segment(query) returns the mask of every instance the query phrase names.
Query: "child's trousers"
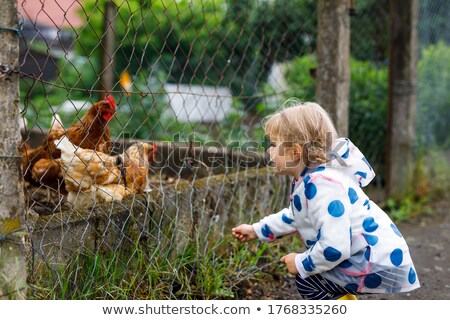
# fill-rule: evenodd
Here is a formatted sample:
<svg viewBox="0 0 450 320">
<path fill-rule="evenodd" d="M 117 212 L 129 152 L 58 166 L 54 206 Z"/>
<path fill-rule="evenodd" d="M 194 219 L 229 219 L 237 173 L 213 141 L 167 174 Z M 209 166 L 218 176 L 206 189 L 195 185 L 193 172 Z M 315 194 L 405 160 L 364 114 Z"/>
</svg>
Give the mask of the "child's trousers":
<svg viewBox="0 0 450 320">
<path fill-rule="evenodd" d="M 355 296 L 356 292 L 344 288 L 324 278 L 319 274 L 310 276 L 303 280 L 298 274 L 296 277 L 296 285 L 299 292 L 302 298 L 306 300 L 356 300 Z"/>
</svg>

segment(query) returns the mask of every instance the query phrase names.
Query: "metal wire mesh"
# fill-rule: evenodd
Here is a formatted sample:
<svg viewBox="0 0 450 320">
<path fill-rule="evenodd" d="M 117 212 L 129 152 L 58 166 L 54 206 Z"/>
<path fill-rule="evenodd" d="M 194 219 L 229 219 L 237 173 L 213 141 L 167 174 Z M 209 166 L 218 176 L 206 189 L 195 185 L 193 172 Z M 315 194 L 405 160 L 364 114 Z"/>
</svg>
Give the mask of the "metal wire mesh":
<svg viewBox="0 0 450 320">
<path fill-rule="evenodd" d="M 381 1 L 355 1 L 354 12 L 351 21 L 351 55 L 350 124 L 350 138 L 363 149 L 366 156 L 373 165 L 377 174 L 378 187 L 382 188 L 384 183 L 387 133 L 387 116 L 389 55 L 390 11 L 390 4 L 388 0 Z M 443 162 L 448 161 L 448 133 L 443 128 L 443 124 L 448 122 L 444 110 L 448 107 L 449 99 L 445 88 L 448 83 L 448 77 L 444 66 L 448 61 L 445 57 L 449 42 L 449 28 L 444 22 L 448 17 L 448 2 L 435 0 L 421 0 L 419 4 L 418 20 L 417 24 L 418 32 L 418 54 L 416 133 L 416 159 L 427 158 L 426 167 L 434 167 L 439 172 L 432 175 L 440 181 L 435 185 L 449 186 L 440 178 L 449 174 L 442 166 Z M 423 160 L 418 160 L 418 166 L 424 166 Z M 427 194 L 423 189 L 421 195 Z M 439 165 L 433 165 L 436 160 Z M 428 192 L 433 188 L 427 187 Z M 415 170 L 424 170 L 422 167 Z"/>
<path fill-rule="evenodd" d="M 317 15 L 316 0 L 249 1 L 233 0 L 157 0 L 90 1 L 19 0 L 19 12 L 23 20 L 20 53 L 22 132 L 25 154 L 23 165 L 27 200 L 27 226 L 31 235 L 30 276 L 33 298 L 108 298 L 115 299 L 146 298 L 233 298 L 246 297 L 239 285 L 266 271 L 273 271 L 274 265 L 267 257 L 285 244 L 239 246 L 227 237 L 235 223 L 255 221 L 258 217 L 283 207 L 288 193 L 286 180 L 272 175 L 266 167 L 264 135 L 259 122 L 292 95 L 302 100 L 314 100 L 316 63 L 315 58 Z M 388 1 L 356 1 L 352 18 L 352 44 L 350 116 L 350 137 L 364 152 L 380 175 L 379 186 L 382 186 L 387 90 Z M 421 35 L 433 34 L 421 42 L 424 49 L 441 38 L 448 47 L 448 29 L 439 24 L 445 3 L 431 0 L 421 7 Z M 440 104 L 429 109 L 419 102 L 419 119 L 439 111 Z M 62 136 L 80 141 L 76 146 L 65 144 L 70 152 L 60 151 Z M 434 75 L 421 78 L 419 74 L 419 90 L 430 89 L 429 81 Z M 80 162 L 72 155 L 81 152 L 80 144 L 89 156 Z M 138 147 L 134 159 L 130 154 L 132 145 Z M 294 241 L 290 250 L 297 251 L 299 244 Z M 444 92 L 439 91 L 442 98 L 448 102 Z"/>
<path fill-rule="evenodd" d="M 266 169 L 264 138 L 259 121 L 278 106 L 287 95 L 282 76 L 273 71 L 282 63 L 313 51 L 316 31 L 316 7 L 314 1 L 104 1 L 20 1 L 20 13 L 25 20 L 21 42 L 21 101 L 23 112 L 24 168 L 29 224 L 33 249 L 30 282 L 37 297 L 165 298 L 196 297 L 209 298 L 235 296 L 237 284 L 252 276 L 248 269 L 262 270 L 269 264 L 259 261 L 254 267 L 235 257 L 255 251 L 233 246 L 226 240 L 232 226 L 240 221 L 249 221 L 282 205 L 287 195 L 285 179 L 275 177 Z M 208 265 L 229 269 L 233 263 L 238 272 L 210 275 Z M 139 151 L 134 159 L 130 152 L 137 141 Z M 109 277 L 108 288 L 99 289 Z M 147 179 L 133 188 L 140 178 Z M 141 170 L 135 173 L 135 161 Z M 217 281 L 209 286 L 202 282 Z"/>
<path fill-rule="evenodd" d="M 424 0 L 419 3 L 419 16 L 418 27 L 419 41 L 418 52 L 417 107 L 416 125 L 417 129 L 417 156 L 420 164 L 426 170 L 416 170 L 419 174 L 419 196 L 424 196 L 431 191 L 440 197 L 448 197 L 450 171 L 448 164 L 450 160 L 450 136 L 446 127 L 450 118 L 447 111 L 450 104 L 450 96 L 447 89 L 449 85 L 448 63 L 450 63 L 450 28 L 446 22 L 450 17 L 450 4 L 444 1 Z"/>
</svg>

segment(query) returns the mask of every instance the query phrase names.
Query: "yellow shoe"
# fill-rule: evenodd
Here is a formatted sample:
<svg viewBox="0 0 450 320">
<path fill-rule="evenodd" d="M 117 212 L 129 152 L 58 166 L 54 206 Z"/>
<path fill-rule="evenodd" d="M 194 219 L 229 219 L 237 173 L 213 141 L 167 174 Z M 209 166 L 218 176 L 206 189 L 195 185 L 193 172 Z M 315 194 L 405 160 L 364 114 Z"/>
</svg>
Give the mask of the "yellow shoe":
<svg viewBox="0 0 450 320">
<path fill-rule="evenodd" d="M 356 296 L 357 295 L 349 294 L 345 294 L 345 295 L 337 299 L 338 300 L 358 300 Z"/>
</svg>

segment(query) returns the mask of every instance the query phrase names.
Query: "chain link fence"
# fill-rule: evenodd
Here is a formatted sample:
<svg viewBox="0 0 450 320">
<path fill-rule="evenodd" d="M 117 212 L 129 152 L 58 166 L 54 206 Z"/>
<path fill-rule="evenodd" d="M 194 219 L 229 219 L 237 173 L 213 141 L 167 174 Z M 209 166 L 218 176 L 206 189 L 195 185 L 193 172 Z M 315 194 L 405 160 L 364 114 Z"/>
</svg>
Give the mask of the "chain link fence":
<svg viewBox="0 0 450 320">
<path fill-rule="evenodd" d="M 262 118 L 276 109 L 287 96 L 288 87 L 282 71 L 286 62 L 314 51 L 316 35 L 316 1 L 132 1 L 46 1 L 37 6 L 33 1 L 21 1 L 19 7 L 24 29 L 20 49 L 22 128 L 25 155 L 23 165 L 26 184 L 27 213 L 32 245 L 30 283 L 34 297 L 42 298 L 235 298 L 239 296 L 239 284 L 274 266 L 263 257 L 276 247 L 259 246 L 238 246 L 229 236 L 231 228 L 239 222 L 250 221 L 283 205 L 288 193 L 286 179 L 274 176 L 266 167 L 265 140 L 260 123 Z"/>
<path fill-rule="evenodd" d="M 256 221 L 259 217 L 285 206 L 289 190 L 287 179 L 272 175 L 265 157 L 266 142 L 260 122 L 291 96 L 306 101 L 315 100 L 317 2 L 312 0 L 247 1 L 239 0 L 134 0 L 42 1 L 20 0 L 18 7 L 22 23 L 20 50 L 20 101 L 22 113 L 23 171 L 26 186 L 27 224 L 31 243 L 29 281 L 31 297 L 41 299 L 183 299 L 246 298 L 250 281 L 276 273 L 277 266 L 269 258 L 287 244 L 291 252 L 299 250 L 300 242 L 271 244 L 238 244 L 228 235 L 236 223 Z M 351 50 L 350 138 L 361 148 L 378 173 L 377 188 L 382 190 L 388 78 L 389 0 L 377 1 L 349 1 L 352 33 Z M 418 138 L 423 149 L 448 150 L 448 139 L 441 111 L 448 106 L 446 63 L 448 59 L 448 5 L 442 0 L 421 1 L 419 21 L 420 43 L 418 109 Z M 445 183 L 441 173 L 446 171 L 446 166 L 433 172 Z"/>
<path fill-rule="evenodd" d="M 416 184 L 416 197 L 421 198 L 431 193 L 440 194 L 447 191 L 449 186 L 447 182 L 450 173 L 447 168 L 449 144 L 449 135 L 443 124 L 448 122 L 447 110 L 450 104 L 447 87 L 448 83 L 448 54 L 450 30 L 445 22 L 449 17 L 449 5 L 446 1 L 432 0 L 420 0 L 417 25 L 418 31 L 418 59 L 415 157 L 417 161 L 415 170 Z M 384 187 L 387 131 L 387 109 L 389 78 L 390 0 L 380 1 L 355 1 L 353 15 L 351 19 L 351 55 L 350 124 L 350 137 L 355 144 L 361 147 L 377 173 L 376 181 L 379 191 Z"/>
<path fill-rule="evenodd" d="M 446 22 L 450 17 L 450 3 L 444 1 L 424 0 L 420 2 L 418 28 L 419 37 L 417 103 L 417 116 L 416 120 L 417 134 L 418 186 L 419 184 L 418 195 L 423 197 L 430 192 L 436 194 L 437 198 L 441 197 L 445 198 L 449 196 L 449 183 L 450 173 L 448 164 L 450 160 L 450 136 L 446 127 L 450 118 L 448 114 L 450 103 L 450 95 L 447 89 L 450 79 L 448 66 L 450 62 L 450 28 Z"/>
</svg>

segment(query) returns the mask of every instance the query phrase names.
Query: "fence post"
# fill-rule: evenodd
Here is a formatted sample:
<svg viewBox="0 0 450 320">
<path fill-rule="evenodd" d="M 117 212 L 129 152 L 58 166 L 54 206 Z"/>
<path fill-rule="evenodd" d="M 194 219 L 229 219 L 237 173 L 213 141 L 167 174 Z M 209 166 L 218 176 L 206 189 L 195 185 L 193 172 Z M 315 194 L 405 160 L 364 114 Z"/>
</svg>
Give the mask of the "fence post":
<svg viewBox="0 0 450 320">
<path fill-rule="evenodd" d="M 104 25 L 103 36 L 101 40 L 102 45 L 101 62 L 100 80 L 101 88 L 104 92 L 100 92 L 98 99 L 102 101 L 105 92 L 111 92 L 113 88 L 114 82 L 114 65 L 115 43 L 115 21 L 117 12 L 115 4 L 112 1 L 108 0 L 105 3 L 105 8 Z"/>
<path fill-rule="evenodd" d="M 317 53 L 317 75 L 316 98 L 317 102 L 323 106 L 332 116 L 338 131 L 341 136 L 348 136 L 348 119 L 350 76 L 350 20 L 348 0 L 319 0 L 318 5 L 318 30 Z"/>
<path fill-rule="evenodd" d="M 389 72 L 388 122 L 387 160 L 386 167 L 386 191 L 388 197 L 399 200 L 411 190 L 413 174 L 414 160 L 413 150 L 415 131 L 416 97 L 417 69 L 417 58 L 418 42 L 417 38 L 418 0 L 407 0 L 403 1 L 391 0 L 390 5 L 391 22 Z"/>
<path fill-rule="evenodd" d="M 0 299 L 19 299 L 26 298 L 26 263 L 23 230 L 25 219 L 23 181 L 19 148 L 21 140 L 19 125 L 19 75 L 17 71 L 19 59 L 19 36 L 20 32 L 18 24 L 17 1 L 0 0 L 0 52 Z"/>
</svg>

